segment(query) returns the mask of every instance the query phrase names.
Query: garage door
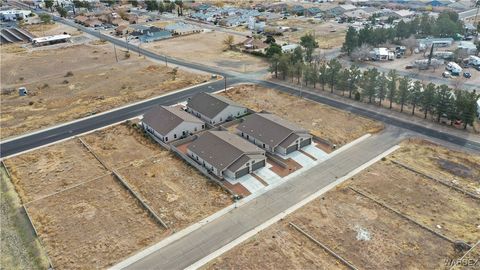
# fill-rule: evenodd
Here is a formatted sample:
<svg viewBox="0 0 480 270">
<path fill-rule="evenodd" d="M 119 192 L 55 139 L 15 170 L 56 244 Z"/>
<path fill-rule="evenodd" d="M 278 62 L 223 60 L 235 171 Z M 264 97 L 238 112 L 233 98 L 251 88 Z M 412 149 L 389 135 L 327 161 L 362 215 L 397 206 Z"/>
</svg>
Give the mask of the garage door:
<svg viewBox="0 0 480 270">
<path fill-rule="evenodd" d="M 286 150 L 286 154 L 292 153 L 293 151 L 297 150 L 297 144 L 296 144 L 294 145 L 293 145 L 287 148 Z"/>
<path fill-rule="evenodd" d="M 309 139 L 301 141 L 300 144 L 301 149 L 303 147 L 311 144 L 311 138 L 309 138 Z"/>
<path fill-rule="evenodd" d="M 239 178 L 243 176 L 248 174 L 249 172 L 249 168 L 247 167 L 245 168 L 240 170 L 235 173 L 235 178 Z"/>
<path fill-rule="evenodd" d="M 255 163 L 252 165 L 252 171 L 256 170 L 265 166 L 265 160 L 262 160 L 262 161 Z"/>
</svg>

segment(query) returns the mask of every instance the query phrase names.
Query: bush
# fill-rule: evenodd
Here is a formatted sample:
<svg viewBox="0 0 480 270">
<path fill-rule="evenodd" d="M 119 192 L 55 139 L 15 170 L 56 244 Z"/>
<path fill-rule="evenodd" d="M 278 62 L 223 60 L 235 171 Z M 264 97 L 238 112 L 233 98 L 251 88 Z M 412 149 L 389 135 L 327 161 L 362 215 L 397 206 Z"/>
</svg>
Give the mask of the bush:
<svg viewBox="0 0 480 270">
<path fill-rule="evenodd" d="M 31 106 L 35 103 L 32 101 L 30 101 L 29 104 Z"/>
<path fill-rule="evenodd" d="M 359 92 L 357 91 L 356 90 L 354 98 L 356 101 L 360 101 L 361 97 Z"/>
<path fill-rule="evenodd" d="M 126 59 L 130 58 L 130 53 L 128 52 L 125 53 L 125 58 L 128 58 Z"/>
<path fill-rule="evenodd" d="M 65 76 L 66 77 L 70 77 L 74 75 L 72 71 L 68 71 Z"/>
<path fill-rule="evenodd" d="M 64 80 L 63 83 L 64 84 L 68 84 L 70 82 L 68 80 Z"/>
</svg>

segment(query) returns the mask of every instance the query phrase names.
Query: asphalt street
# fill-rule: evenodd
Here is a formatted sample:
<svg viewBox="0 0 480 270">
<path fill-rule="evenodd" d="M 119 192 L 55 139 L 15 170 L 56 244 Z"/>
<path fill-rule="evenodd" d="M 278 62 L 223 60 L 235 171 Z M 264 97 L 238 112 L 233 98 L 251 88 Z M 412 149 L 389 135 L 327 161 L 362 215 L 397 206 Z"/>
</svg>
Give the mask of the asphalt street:
<svg viewBox="0 0 480 270">
<path fill-rule="evenodd" d="M 279 186 L 259 196 L 251 201 L 179 239 L 125 268 L 142 270 L 151 269 L 183 269 L 212 253 L 249 231 L 260 225 L 338 179 L 344 176 L 400 142 L 405 134 L 402 130 L 395 128 L 390 128 L 385 131 L 349 148 L 328 160 L 291 179 Z"/>
</svg>

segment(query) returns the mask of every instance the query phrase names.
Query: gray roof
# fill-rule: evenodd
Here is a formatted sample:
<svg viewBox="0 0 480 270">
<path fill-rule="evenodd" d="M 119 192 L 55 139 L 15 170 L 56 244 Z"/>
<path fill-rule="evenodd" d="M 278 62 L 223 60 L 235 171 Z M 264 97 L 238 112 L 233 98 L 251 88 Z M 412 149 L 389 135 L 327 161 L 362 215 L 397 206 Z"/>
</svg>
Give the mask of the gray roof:
<svg viewBox="0 0 480 270">
<path fill-rule="evenodd" d="M 233 101 L 218 95 L 214 95 L 209 93 L 202 92 L 195 95 L 188 101 L 187 106 L 188 107 L 210 118 L 214 118 L 216 116 L 226 108 L 230 105 L 240 107 L 245 107 Z"/>
<path fill-rule="evenodd" d="M 292 133 L 308 133 L 308 131 L 302 128 L 275 115 L 267 113 L 257 113 L 245 117 L 245 120 L 237 126 L 238 130 L 273 147 L 275 147 L 281 144 L 290 137 Z"/>
<path fill-rule="evenodd" d="M 193 115 L 186 112 L 178 107 L 172 107 L 162 106 L 158 105 L 153 107 L 145 113 L 142 122 L 143 122 L 152 128 L 157 132 L 162 135 L 166 135 L 175 128 L 179 125 L 184 122 L 191 122 L 201 124 L 205 123 Z"/>
<path fill-rule="evenodd" d="M 191 151 L 220 171 L 222 171 L 232 165 L 236 161 L 240 159 L 245 160 L 244 156 L 247 154 L 262 155 L 266 152 L 253 144 L 227 131 L 207 131 L 201 135 L 187 147 Z M 230 170 L 235 171 L 233 167 Z"/>
</svg>

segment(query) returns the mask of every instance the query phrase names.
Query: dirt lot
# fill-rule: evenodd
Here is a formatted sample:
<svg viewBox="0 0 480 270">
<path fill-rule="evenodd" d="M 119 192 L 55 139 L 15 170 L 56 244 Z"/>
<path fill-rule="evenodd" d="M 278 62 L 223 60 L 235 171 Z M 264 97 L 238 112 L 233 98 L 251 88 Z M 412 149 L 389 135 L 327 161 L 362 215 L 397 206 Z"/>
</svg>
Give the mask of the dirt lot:
<svg viewBox="0 0 480 270">
<path fill-rule="evenodd" d="M 1 51 L 2 56 L 1 67 L 1 119 L 0 123 L 2 139 L 7 137 L 50 126 L 60 122 L 64 122 L 107 110 L 125 104 L 144 99 L 201 82 L 210 78 L 205 75 L 199 75 L 178 71 L 175 81 L 171 69 L 147 60 L 133 53 L 127 60 L 125 51 L 117 48 L 119 63 L 116 62 L 113 46 L 97 40 L 93 40 L 88 43 L 78 44 L 67 44 L 31 49 L 27 49 L 14 45 L 2 46 Z M 20 97 L 17 92 L 17 87 L 25 86 L 29 92 L 28 96 Z"/>
<path fill-rule="evenodd" d="M 422 176 L 405 169 L 388 161 L 380 162 L 372 166 L 365 172 L 354 178 L 353 184 L 356 188 L 366 192 L 373 197 L 408 216 L 420 223 L 454 240 L 462 240 L 473 245 L 480 237 L 480 201 Z"/>
<path fill-rule="evenodd" d="M 340 263 L 336 263 L 333 257 L 324 253 L 319 247 L 313 245 L 308 238 L 288 226 L 288 222 L 292 222 L 307 232 L 317 240 L 334 250 L 338 254 L 360 269 L 441 269 L 444 265 L 444 259 L 458 256 L 450 243 L 408 222 L 378 205 L 346 188 L 339 188 L 328 193 L 322 198 L 318 198 L 242 245 L 235 248 L 207 265 L 207 269 L 257 268 L 257 263 L 264 264 L 266 269 L 276 269 L 275 266 L 292 265 L 296 268 L 334 269 L 344 267 Z M 267 247 L 270 251 L 267 256 L 258 256 L 258 250 L 262 250 L 262 255 Z"/>
<path fill-rule="evenodd" d="M 335 47 L 339 47 L 343 44 L 348 26 L 347 24 L 337 24 L 339 23 L 329 21 L 325 22 L 311 18 L 305 19 L 307 18 L 298 19 L 300 18 L 291 18 L 284 20 L 277 20 L 270 24 L 273 26 L 286 26 L 297 29 L 297 31 L 288 31 L 283 34 L 283 36 L 279 36 L 277 39 L 282 42 L 293 43 L 300 43 L 300 38 L 306 34 L 311 34 L 315 36 L 320 48 L 323 49 L 330 49 Z"/>
<path fill-rule="evenodd" d="M 133 162 L 151 158 L 160 154 L 163 150 L 160 145 L 152 143 L 152 141 L 137 130 L 130 124 L 124 123 L 100 130 L 94 132 L 84 136 L 82 138 L 91 148 L 95 154 L 97 154 L 109 167 L 114 169 L 126 166 Z"/>
<path fill-rule="evenodd" d="M 402 143 L 402 147 L 392 156 L 392 159 L 398 161 L 415 169 L 421 172 L 441 180 L 446 181 L 458 187 L 470 192 L 475 193 L 480 196 L 480 156 L 451 150 L 433 143 L 421 140 L 410 140 L 410 141 Z"/>
<path fill-rule="evenodd" d="M 48 263 L 43 250 L 31 227 L 27 217 L 22 209 L 20 201 L 2 165 L 0 168 L 1 179 L 0 202 L 0 250 L 2 251 L 0 257 L 0 264 L 2 269 L 48 269 Z"/>
<path fill-rule="evenodd" d="M 21 27 L 37 37 L 55 35 L 62 34 L 66 33 L 72 36 L 82 35 L 80 34 L 84 33 L 80 31 L 75 28 L 62 24 L 58 23 L 46 24 L 41 23 L 43 24 L 26 24 Z"/>
<path fill-rule="evenodd" d="M 53 264 L 56 269 L 83 269 L 104 268 L 115 263 L 137 251 L 158 241 L 164 236 L 165 232 L 139 205 L 133 197 L 110 175 L 102 178 L 65 191 L 29 204 L 27 208 L 42 239 Z"/>
<path fill-rule="evenodd" d="M 241 72 L 250 72 L 268 68 L 267 62 L 260 58 L 238 52 L 230 51 L 224 51 L 225 47 L 223 41 L 227 38 L 228 34 L 221 32 L 217 32 L 213 31 L 185 36 L 146 44 L 141 46 L 151 49 L 156 52 L 191 61 L 205 65 L 213 66 Z M 237 43 L 244 41 L 246 37 L 234 35 L 234 41 Z"/>
<path fill-rule="evenodd" d="M 189 166 L 177 157 L 165 150 L 161 150 L 161 154 L 150 160 L 141 162 L 134 162 L 132 165 L 119 170 L 119 172 L 126 180 L 147 202 L 169 227 L 177 231 L 186 227 L 214 213 L 232 203 L 230 196 L 217 185 L 209 181 L 194 168 Z"/>
<path fill-rule="evenodd" d="M 23 203 L 31 201 L 95 178 L 108 173 L 98 161 L 88 151 L 78 140 L 74 139 L 30 152 L 5 160 L 5 163 L 9 169 L 12 175 L 12 181 Z"/>
<path fill-rule="evenodd" d="M 284 220 L 273 225 L 266 230 L 261 232 L 223 256 L 220 257 L 206 265 L 203 269 L 302 269 L 322 269 L 326 270 L 335 269 L 348 269 L 329 254 L 300 233 L 296 231 Z M 258 256 L 261 254 L 268 254 L 268 256 Z"/>
<path fill-rule="evenodd" d="M 313 134 L 327 140 L 340 146 L 356 139 L 367 133 L 374 133 L 384 129 L 382 124 L 362 117 L 311 101 L 303 99 L 271 89 L 269 89 L 254 85 L 242 85 L 226 92 L 221 92 L 222 95 L 242 104 L 255 111 L 259 111 L 263 110 L 274 113 L 307 129 Z M 290 108 L 303 108 L 301 109 L 291 110 Z"/>
</svg>

